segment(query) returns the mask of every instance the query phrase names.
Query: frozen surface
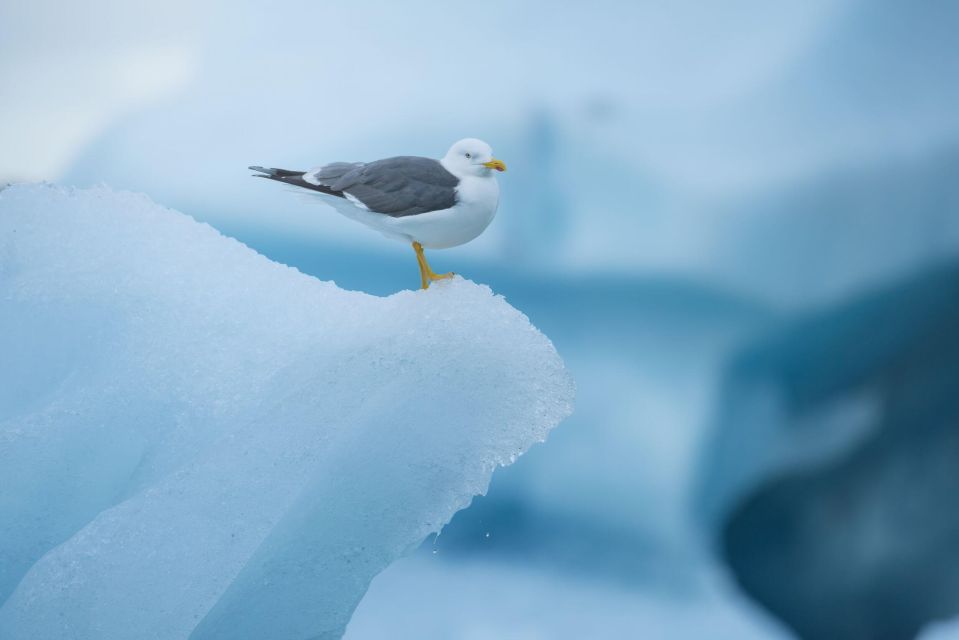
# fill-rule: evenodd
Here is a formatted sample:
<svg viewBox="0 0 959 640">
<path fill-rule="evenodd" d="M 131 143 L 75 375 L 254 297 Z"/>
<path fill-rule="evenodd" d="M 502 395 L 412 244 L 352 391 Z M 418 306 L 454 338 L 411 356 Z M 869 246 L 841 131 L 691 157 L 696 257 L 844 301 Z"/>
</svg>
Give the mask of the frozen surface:
<svg viewBox="0 0 959 640">
<path fill-rule="evenodd" d="M 338 638 L 373 576 L 442 525 L 486 487 L 494 467 L 510 462 L 571 412 L 572 383 L 551 343 L 521 314 L 487 288 L 462 280 L 382 298 L 343 290 L 275 263 L 208 227 L 138 196 L 99 188 L 78 192 L 38 185 L 10 187 L 0 197 L 0 455 L 0 638 Z"/>
</svg>

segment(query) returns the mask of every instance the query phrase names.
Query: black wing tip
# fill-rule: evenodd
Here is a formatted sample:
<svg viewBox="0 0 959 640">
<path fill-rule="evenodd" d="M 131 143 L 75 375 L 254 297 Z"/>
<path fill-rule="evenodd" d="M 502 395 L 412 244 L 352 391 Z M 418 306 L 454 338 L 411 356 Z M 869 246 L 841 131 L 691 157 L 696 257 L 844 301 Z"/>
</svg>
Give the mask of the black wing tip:
<svg viewBox="0 0 959 640">
<path fill-rule="evenodd" d="M 282 170 L 267 168 L 260 166 L 249 166 L 248 169 L 259 173 L 253 174 L 253 177 L 268 178 L 278 178 L 282 176 Z"/>
<path fill-rule="evenodd" d="M 247 169 L 258 172 L 254 177 L 264 177 L 276 179 L 297 178 L 301 178 L 305 173 L 304 171 L 283 169 L 279 168 L 268 168 L 260 166 L 251 166 Z"/>
<path fill-rule="evenodd" d="M 345 198 L 344 192 L 332 189 L 324 185 L 317 185 L 306 182 L 303 178 L 305 172 L 255 166 L 249 166 L 250 170 L 260 172 L 252 175 L 252 177 L 264 178 L 326 194 L 338 197 Z"/>
</svg>

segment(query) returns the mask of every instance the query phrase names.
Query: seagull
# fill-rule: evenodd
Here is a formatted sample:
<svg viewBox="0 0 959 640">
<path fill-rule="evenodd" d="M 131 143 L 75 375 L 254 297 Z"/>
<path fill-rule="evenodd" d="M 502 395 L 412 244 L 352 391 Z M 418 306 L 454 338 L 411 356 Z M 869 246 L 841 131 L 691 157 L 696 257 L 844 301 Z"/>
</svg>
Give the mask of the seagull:
<svg viewBox="0 0 959 640">
<path fill-rule="evenodd" d="M 454 277 L 453 273 L 436 274 L 425 258 L 424 248 L 443 249 L 465 244 L 482 234 L 494 218 L 499 202 L 499 187 L 493 171 L 506 171 L 505 163 L 493 157 L 491 146 L 476 138 L 467 138 L 454 143 L 444 157 L 439 160 L 415 156 L 398 156 L 370 162 L 335 162 L 305 171 L 250 166 L 256 176 L 311 190 L 345 216 L 376 230 L 388 237 L 410 243 L 415 251 L 420 271 L 422 288 L 427 289 L 433 281 Z"/>
</svg>

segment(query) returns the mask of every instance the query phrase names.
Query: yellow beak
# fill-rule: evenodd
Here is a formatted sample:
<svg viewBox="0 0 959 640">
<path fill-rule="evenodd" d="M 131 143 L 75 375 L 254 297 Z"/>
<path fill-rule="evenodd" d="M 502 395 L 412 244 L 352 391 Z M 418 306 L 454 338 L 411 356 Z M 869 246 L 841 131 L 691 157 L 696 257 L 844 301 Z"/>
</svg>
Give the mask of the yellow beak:
<svg viewBox="0 0 959 640">
<path fill-rule="evenodd" d="M 490 160 L 490 161 L 483 163 L 483 166 L 492 169 L 502 172 L 506 171 L 506 166 L 501 160 L 495 159 Z"/>
</svg>

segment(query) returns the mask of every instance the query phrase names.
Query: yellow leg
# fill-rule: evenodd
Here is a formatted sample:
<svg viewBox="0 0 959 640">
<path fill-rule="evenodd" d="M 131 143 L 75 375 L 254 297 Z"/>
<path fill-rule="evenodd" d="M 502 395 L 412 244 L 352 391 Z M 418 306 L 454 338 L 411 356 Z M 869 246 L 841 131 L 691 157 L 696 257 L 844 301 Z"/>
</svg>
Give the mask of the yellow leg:
<svg viewBox="0 0 959 640">
<path fill-rule="evenodd" d="M 442 279 L 452 278 L 455 274 L 451 272 L 442 274 L 438 274 L 433 272 L 427 261 L 421 243 L 413 241 L 412 245 L 416 254 L 421 276 L 421 283 L 422 289 L 427 289 L 432 281 Z"/>
</svg>

